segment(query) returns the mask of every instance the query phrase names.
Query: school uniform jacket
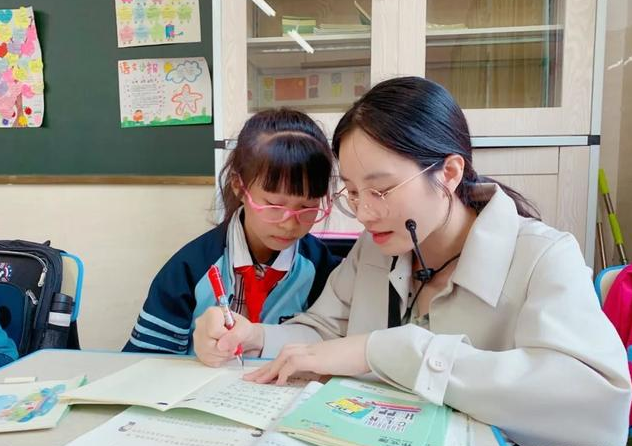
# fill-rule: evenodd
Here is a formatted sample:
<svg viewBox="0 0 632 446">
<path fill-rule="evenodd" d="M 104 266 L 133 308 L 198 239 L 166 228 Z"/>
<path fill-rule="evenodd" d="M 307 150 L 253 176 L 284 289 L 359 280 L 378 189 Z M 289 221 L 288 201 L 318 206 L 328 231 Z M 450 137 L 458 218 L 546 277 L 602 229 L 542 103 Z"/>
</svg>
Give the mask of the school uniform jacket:
<svg viewBox="0 0 632 446">
<path fill-rule="evenodd" d="M 227 240 L 229 222 L 224 222 L 186 245 L 169 260 L 153 280 L 148 295 L 129 339 L 123 350 L 133 352 L 154 352 L 194 354 L 192 334 L 195 327 L 195 319 L 217 303 L 207 273 L 212 265 L 217 265 L 222 275 L 227 295 L 232 296 L 234 292 L 234 272 Z M 321 292 L 328 276 L 339 262 L 339 258 L 331 255 L 326 247 L 315 237 L 309 234 L 299 240 L 290 269 L 271 291 L 264 303 L 260 317 L 261 321 L 268 324 L 275 324 L 305 310 L 314 302 Z"/>
<path fill-rule="evenodd" d="M 431 299 L 428 330 L 412 324 L 388 329 L 389 283 L 396 290 L 401 317 L 405 311 L 409 293 L 412 259 L 410 253 L 399 257 L 391 271 L 393 258 L 383 255 L 368 233 L 363 235 L 340 266 L 332 273 L 321 296 L 308 311 L 280 326 L 266 326 L 264 357 L 275 356 L 284 343 L 310 342 L 369 332 L 366 355 L 371 370 L 386 382 L 419 395 L 436 404 L 445 403 L 486 423 L 498 426 L 520 445 L 616 446 L 625 444 L 631 391 L 624 348 L 614 329 L 600 309 L 592 284 L 591 271 L 585 264 L 577 242 L 570 234 L 557 231 L 538 221 L 520 217 L 512 200 L 496 184 L 477 185 L 477 198 L 488 202 L 474 222 L 447 287 Z"/>
</svg>

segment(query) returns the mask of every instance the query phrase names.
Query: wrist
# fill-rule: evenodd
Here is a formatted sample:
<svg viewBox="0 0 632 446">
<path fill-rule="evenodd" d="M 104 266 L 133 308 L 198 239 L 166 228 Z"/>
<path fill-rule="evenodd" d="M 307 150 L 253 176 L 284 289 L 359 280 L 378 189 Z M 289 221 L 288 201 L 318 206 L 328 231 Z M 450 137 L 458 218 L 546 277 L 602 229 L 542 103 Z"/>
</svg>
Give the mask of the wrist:
<svg viewBox="0 0 632 446">
<path fill-rule="evenodd" d="M 252 354 L 250 355 L 259 357 L 263 349 L 265 336 L 265 332 L 262 324 L 258 323 L 253 323 L 251 326 L 251 331 L 249 336 L 246 341 L 245 350 L 249 351 Z"/>
</svg>

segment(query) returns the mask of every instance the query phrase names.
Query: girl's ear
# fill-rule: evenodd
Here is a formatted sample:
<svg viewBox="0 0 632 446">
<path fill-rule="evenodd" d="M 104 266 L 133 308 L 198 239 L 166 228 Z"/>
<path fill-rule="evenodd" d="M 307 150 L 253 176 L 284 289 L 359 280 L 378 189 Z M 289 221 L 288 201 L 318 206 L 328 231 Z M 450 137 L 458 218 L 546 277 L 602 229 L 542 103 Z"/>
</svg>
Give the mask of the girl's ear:
<svg viewBox="0 0 632 446">
<path fill-rule="evenodd" d="M 242 183 L 240 179 L 237 175 L 233 175 L 231 180 L 230 181 L 230 186 L 235 196 L 242 202 L 243 202 L 242 186 Z"/>
<path fill-rule="evenodd" d="M 443 183 L 452 194 L 455 191 L 461 182 L 463 176 L 465 161 L 461 155 L 453 154 L 446 157 L 443 164 L 443 168 L 440 174 L 440 178 Z"/>
</svg>

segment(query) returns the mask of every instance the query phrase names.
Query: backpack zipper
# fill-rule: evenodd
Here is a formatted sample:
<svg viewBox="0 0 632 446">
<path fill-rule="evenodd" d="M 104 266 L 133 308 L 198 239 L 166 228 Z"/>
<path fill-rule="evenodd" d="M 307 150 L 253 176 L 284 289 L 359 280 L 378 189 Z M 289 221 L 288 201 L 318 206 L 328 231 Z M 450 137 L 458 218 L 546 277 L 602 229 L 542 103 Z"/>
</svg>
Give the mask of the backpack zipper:
<svg viewBox="0 0 632 446">
<path fill-rule="evenodd" d="M 38 281 L 38 287 L 40 288 L 44 285 L 48 268 L 44 261 L 38 256 L 32 254 L 15 251 L 0 251 L 0 254 L 11 255 L 15 255 L 28 257 L 36 259 L 40 263 L 42 267 L 42 272 Z"/>
<path fill-rule="evenodd" d="M 29 289 L 24 293 L 29 297 L 33 305 L 37 305 L 38 303 L 38 301 L 36 297 L 33 292 Z"/>
</svg>

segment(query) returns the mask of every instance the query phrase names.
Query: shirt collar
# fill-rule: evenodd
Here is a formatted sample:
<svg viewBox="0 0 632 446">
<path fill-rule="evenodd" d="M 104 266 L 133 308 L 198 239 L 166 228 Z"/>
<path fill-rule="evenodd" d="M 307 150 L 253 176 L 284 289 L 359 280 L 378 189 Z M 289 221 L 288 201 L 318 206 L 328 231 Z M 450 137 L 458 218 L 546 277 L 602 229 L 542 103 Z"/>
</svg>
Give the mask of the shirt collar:
<svg viewBox="0 0 632 446">
<path fill-rule="evenodd" d="M 515 249 L 519 226 L 519 218 L 514 201 L 497 185 L 492 183 L 475 185 L 471 196 L 478 201 L 487 201 L 486 205 L 479 213 L 470 230 L 451 280 L 462 287 L 467 289 L 489 305 L 496 306 L 499 299 L 511 264 Z"/>
<path fill-rule="evenodd" d="M 253 264 L 240 216 L 243 211 L 243 205 L 233 214 L 228 227 L 229 255 L 233 263 L 233 267 L 250 266 Z M 278 271 L 289 271 L 291 267 L 298 244 L 297 242 L 280 252 L 274 262 L 269 266 Z"/>
</svg>

